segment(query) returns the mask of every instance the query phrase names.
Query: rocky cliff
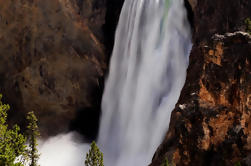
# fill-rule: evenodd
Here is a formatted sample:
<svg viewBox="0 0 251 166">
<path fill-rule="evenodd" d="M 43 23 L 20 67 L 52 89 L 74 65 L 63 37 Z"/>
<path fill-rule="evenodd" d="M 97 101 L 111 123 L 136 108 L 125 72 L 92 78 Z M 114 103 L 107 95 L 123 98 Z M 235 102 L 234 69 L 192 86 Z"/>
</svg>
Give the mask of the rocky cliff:
<svg viewBox="0 0 251 166">
<path fill-rule="evenodd" d="M 151 166 L 159 166 L 167 159 L 174 165 L 205 166 L 221 166 L 223 165 L 232 166 L 236 164 L 247 165 L 251 165 L 251 80 L 251 36 L 246 31 L 244 20 L 251 17 L 251 2 L 247 0 L 236 1 L 234 0 L 224 0 L 218 1 L 206 0 L 202 1 L 198 0 L 188 0 L 192 10 L 194 31 L 193 32 L 193 46 L 190 57 L 190 63 L 187 72 L 187 79 L 178 102 L 172 113 L 169 129 L 163 141 L 154 156 Z"/>
<path fill-rule="evenodd" d="M 108 37 L 104 35 L 108 33 L 113 34 L 115 30 L 116 24 L 123 1 L 116 2 L 115 7 L 111 5 L 111 0 L 23 0 L 16 1 L 12 0 L 0 0 L 0 93 L 4 94 L 6 102 L 11 104 L 14 111 L 12 111 L 11 121 L 22 123 L 25 115 L 29 111 L 34 110 L 39 118 L 40 129 L 43 136 L 52 135 L 66 131 L 70 128 L 82 131 L 86 136 L 91 138 L 95 137 L 98 126 L 97 122 L 99 117 L 101 98 L 103 87 L 104 74 L 107 68 L 108 55 L 111 51 L 112 36 Z M 111 10 L 112 7 L 118 10 Z M 109 18 L 112 18 L 112 24 Z"/>
</svg>

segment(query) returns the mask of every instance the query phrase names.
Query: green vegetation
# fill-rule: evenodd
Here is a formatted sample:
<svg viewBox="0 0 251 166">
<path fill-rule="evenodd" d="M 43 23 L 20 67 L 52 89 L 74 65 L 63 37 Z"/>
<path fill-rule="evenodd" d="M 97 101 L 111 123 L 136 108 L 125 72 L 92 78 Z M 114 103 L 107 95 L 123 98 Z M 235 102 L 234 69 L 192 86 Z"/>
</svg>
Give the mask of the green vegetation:
<svg viewBox="0 0 251 166">
<path fill-rule="evenodd" d="M 1 100 L 2 99 L 2 95 L 0 95 L 0 165 L 3 166 L 19 166 L 23 165 L 23 162 L 16 162 L 18 158 L 25 155 L 25 151 L 26 147 L 25 144 L 26 140 L 24 136 L 20 132 L 20 128 L 16 125 L 12 128 L 10 129 L 6 123 L 7 117 L 7 112 L 10 108 L 10 106 L 6 104 L 3 104 Z"/>
<path fill-rule="evenodd" d="M 241 164 L 242 163 L 238 162 L 233 166 L 241 166 Z"/>
<path fill-rule="evenodd" d="M 27 121 L 29 122 L 27 128 L 27 136 L 29 144 L 28 155 L 29 158 L 31 162 L 30 166 L 38 166 L 37 162 L 39 158 L 39 156 L 37 148 L 38 142 L 37 144 L 37 139 L 40 135 L 38 128 L 37 121 L 38 121 L 33 111 L 31 112 L 29 112 L 27 116 Z"/>
<path fill-rule="evenodd" d="M 85 166 L 104 166 L 103 161 L 103 155 L 101 151 L 99 149 L 95 142 L 93 141 L 91 145 L 91 149 L 89 151 L 86 155 Z"/>
<path fill-rule="evenodd" d="M 33 112 L 29 113 L 27 117 L 27 119 L 29 122 L 27 136 L 21 133 L 20 128 L 18 125 L 14 125 L 11 129 L 8 125 L 7 122 L 7 117 L 10 106 L 7 104 L 3 104 L 1 98 L 2 100 L 2 96 L 0 93 L 0 166 L 22 166 L 27 165 L 28 162 L 30 166 L 37 166 L 37 162 L 38 158 L 36 144 L 37 146 L 37 136 L 39 136 L 38 128 L 37 124 L 37 120 Z M 25 146 L 27 142 L 28 146 Z"/>
<path fill-rule="evenodd" d="M 244 21 L 246 26 L 246 30 L 250 35 L 251 33 L 251 19 L 250 18 L 246 18 L 248 19 L 244 19 L 246 20 Z"/>
<path fill-rule="evenodd" d="M 166 158 L 164 162 L 164 163 L 161 164 L 161 166 L 173 166 L 169 163 L 168 158 Z"/>
</svg>

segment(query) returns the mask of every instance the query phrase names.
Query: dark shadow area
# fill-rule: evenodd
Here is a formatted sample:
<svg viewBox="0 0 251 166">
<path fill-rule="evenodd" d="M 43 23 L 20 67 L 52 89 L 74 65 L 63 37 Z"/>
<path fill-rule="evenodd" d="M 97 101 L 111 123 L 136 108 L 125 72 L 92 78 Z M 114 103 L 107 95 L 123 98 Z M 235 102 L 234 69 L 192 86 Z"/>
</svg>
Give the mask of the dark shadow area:
<svg viewBox="0 0 251 166">
<path fill-rule="evenodd" d="M 187 1 L 189 0 L 184 0 L 186 9 L 187 10 L 187 14 L 188 20 L 193 31 L 194 27 L 194 14 L 191 6 L 189 2 Z"/>
<path fill-rule="evenodd" d="M 112 51 L 114 43 L 114 41 L 115 33 L 119 18 L 120 14 L 124 1 L 125 0 L 108 0 L 106 1 L 107 11 L 105 21 L 105 23 L 103 27 L 104 37 L 104 41 L 106 49 L 107 54 L 108 56 L 107 60 L 109 61 Z"/>
<path fill-rule="evenodd" d="M 99 122 L 100 112 L 98 109 L 90 108 L 82 108 L 78 110 L 77 110 L 75 119 L 70 123 L 70 130 L 72 131 L 76 131 L 82 135 L 84 136 L 84 141 L 86 141 L 90 142 L 96 139 L 98 132 L 99 126 Z"/>
<path fill-rule="evenodd" d="M 83 136 L 83 141 L 91 142 L 97 138 L 99 127 L 101 115 L 101 104 L 102 96 L 104 89 L 104 78 L 102 77 L 100 78 L 99 79 L 99 86 L 95 88 L 90 88 L 93 89 L 91 93 L 90 93 L 93 98 L 92 102 L 93 107 L 84 107 L 77 110 L 76 109 L 75 117 L 70 123 L 69 127 L 70 131 L 76 131 Z"/>
</svg>

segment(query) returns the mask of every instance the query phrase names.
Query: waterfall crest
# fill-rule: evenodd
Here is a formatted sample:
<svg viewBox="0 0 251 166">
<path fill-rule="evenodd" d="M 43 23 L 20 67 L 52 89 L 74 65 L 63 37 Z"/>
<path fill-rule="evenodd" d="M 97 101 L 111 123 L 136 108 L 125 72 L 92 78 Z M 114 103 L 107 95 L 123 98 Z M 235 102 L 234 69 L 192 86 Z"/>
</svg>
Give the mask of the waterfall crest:
<svg viewBox="0 0 251 166">
<path fill-rule="evenodd" d="M 115 43 L 111 59 L 109 72 L 105 87 L 102 103 L 102 111 L 101 124 L 99 134 L 98 143 L 104 153 L 104 159 L 105 165 L 114 166 L 141 166 L 149 164 L 156 148 L 160 144 L 163 137 L 168 128 L 171 111 L 174 107 L 179 97 L 180 93 L 185 81 L 189 54 L 191 47 L 191 36 L 190 27 L 188 22 L 183 0 L 125 0 L 116 32 Z"/>
</svg>

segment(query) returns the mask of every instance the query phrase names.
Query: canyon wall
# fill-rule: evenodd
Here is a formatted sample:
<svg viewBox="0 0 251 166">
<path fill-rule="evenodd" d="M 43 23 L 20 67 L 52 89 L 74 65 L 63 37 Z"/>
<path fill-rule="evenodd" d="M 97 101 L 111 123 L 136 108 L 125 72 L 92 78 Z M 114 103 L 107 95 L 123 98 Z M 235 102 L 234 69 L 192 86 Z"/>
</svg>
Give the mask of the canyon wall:
<svg viewBox="0 0 251 166">
<path fill-rule="evenodd" d="M 247 165 L 251 165 L 251 71 L 251 35 L 246 32 L 245 18 L 246 19 L 251 17 L 251 2 L 247 0 L 236 1 L 234 0 L 222 0 L 218 1 L 206 0 L 188 0 L 192 9 L 193 21 L 193 46 L 190 57 L 190 63 L 187 72 L 187 78 L 179 100 L 175 108 L 172 113 L 169 129 L 165 137 L 163 142 L 159 147 L 154 156 L 151 166 L 159 166 L 167 160 L 174 165 L 205 166 L 218 166 L 226 165 L 232 166 L 236 164 Z"/>
<path fill-rule="evenodd" d="M 107 68 L 107 64 L 113 43 L 113 35 L 108 37 L 103 34 L 114 34 L 119 13 L 123 2 L 121 1 L 113 4 L 112 0 L 24 0 L 17 1 L 13 0 L 7 1 L 0 0 L 0 91 L 4 96 L 4 101 L 11 104 L 10 120 L 13 124 L 17 122 L 22 125 L 25 114 L 29 111 L 34 110 L 39 119 L 39 124 L 41 132 L 43 136 L 53 135 L 73 129 L 77 129 L 91 138 L 95 137 L 98 127 L 98 122 L 100 110 L 100 105 L 103 88 L 105 72 Z M 108 21 L 110 17 L 112 21 Z"/>
</svg>

